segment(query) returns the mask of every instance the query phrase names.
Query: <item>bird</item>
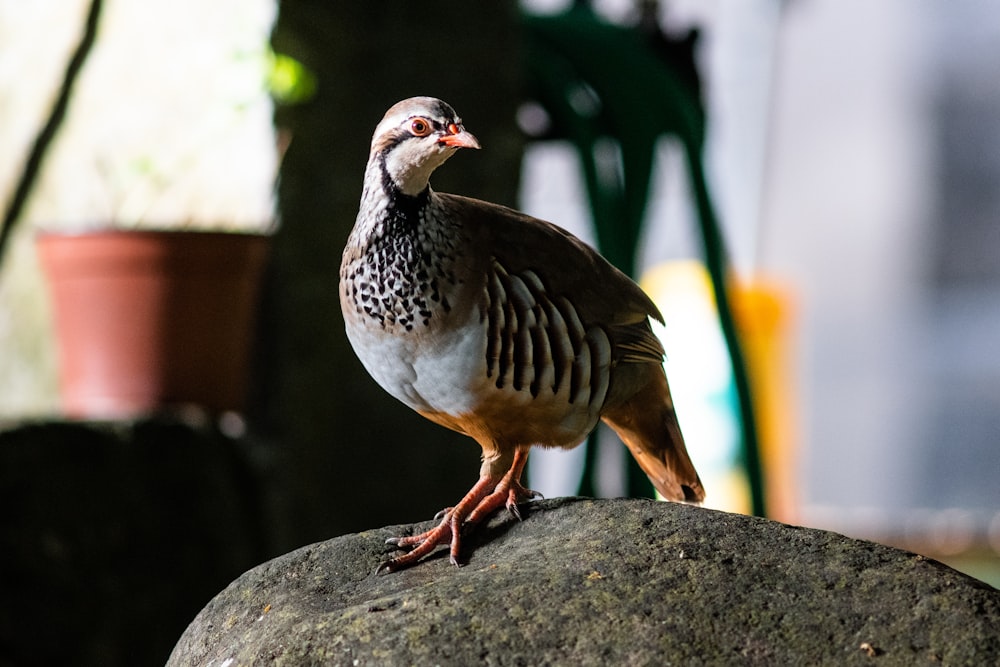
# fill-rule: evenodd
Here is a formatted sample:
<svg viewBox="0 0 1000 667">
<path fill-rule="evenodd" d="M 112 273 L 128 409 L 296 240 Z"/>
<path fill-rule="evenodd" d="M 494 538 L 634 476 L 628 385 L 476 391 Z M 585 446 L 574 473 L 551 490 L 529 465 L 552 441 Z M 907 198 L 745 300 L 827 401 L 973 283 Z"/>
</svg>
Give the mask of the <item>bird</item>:
<svg viewBox="0 0 1000 667">
<path fill-rule="evenodd" d="M 392 105 L 375 128 L 365 171 L 359 210 L 343 251 L 338 291 L 348 340 L 365 369 L 385 391 L 430 421 L 471 437 L 483 449 L 479 479 L 458 503 L 441 511 L 436 526 L 423 533 L 386 540 L 401 554 L 381 564 L 375 572 L 391 572 L 415 564 L 440 546 L 448 545 L 451 564 L 461 565 L 461 535 L 503 506 L 520 520 L 518 505 L 540 495 L 520 483 L 531 446 L 569 449 L 581 443 L 602 419 L 617 433 L 661 496 L 668 500 L 701 503 L 705 491 L 686 449 L 663 366 L 664 350 L 649 320 L 664 321 L 658 309 L 640 287 L 588 245 L 560 227 L 505 206 L 431 189 L 430 175 L 460 149 L 480 149 L 480 143 L 449 104 L 435 97 L 412 97 Z"/>
</svg>

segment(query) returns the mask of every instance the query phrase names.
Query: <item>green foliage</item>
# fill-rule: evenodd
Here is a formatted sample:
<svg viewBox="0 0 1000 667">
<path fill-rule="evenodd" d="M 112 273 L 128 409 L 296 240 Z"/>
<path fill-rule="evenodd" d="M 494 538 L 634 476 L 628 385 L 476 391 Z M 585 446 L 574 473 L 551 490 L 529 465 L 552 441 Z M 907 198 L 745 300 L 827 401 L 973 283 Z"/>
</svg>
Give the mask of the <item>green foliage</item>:
<svg viewBox="0 0 1000 667">
<path fill-rule="evenodd" d="M 301 62 L 290 56 L 270 51 L 266 79 L 266 85 L 269 92 L 276 103 L 286 105 L 294 105 L 310 100 L 315 94 L 317 86 L 317 79 L 314 73 L 304 66 Z"/>
</svg>

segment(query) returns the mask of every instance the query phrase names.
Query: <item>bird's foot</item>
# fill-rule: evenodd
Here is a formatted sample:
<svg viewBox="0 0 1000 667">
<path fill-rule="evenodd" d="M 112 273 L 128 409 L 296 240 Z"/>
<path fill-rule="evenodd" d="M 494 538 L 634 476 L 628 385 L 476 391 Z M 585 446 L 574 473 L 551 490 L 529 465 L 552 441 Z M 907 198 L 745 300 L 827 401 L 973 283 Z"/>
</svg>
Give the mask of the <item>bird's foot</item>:
<svg viewBox="0 0 1000 667">
<path fill-rule="evenodd" d="M 504 479 L 497 486 L 494 491 L 481 500 L 465 520 L 466 525 L 473 525 L 486 518 L 502 506 L 505 506 L 508 511 L 520 521 L 522 517 L 518 505 L 529 500 L 542 497 L 539 492 L 526 488 L 517 481 L 508 481 Z"/>
<path fill-rule="evenodd" d="M 533 498 L 542 497 L 540 493 L 526 488 L 519 483 L 502 480 L 490 492 L 490 486 L 482 481 L 455 507 L 442 510 L 435 518 L 442 521 L 433 528 L 417 535 L 388 538 L 385 543 L 401 548 L 413 548 L 406 553 L 384 562 L 376 569 L 376 573 L 396 571 L 412 565 L 441 545 L 450 544 L 450 562 L 458 567 L 462 564 L 459 559 L 462 534 L 503 506 L 520 521 L 522 517 L 517 505 Z"/>
<path fill-rule="evenodd" d="M 438 520 L 443 518 L 449 514 L 453 509 L 453 507 L 446 507 L 438 512 L 434 515 L 433 520 Z"/>
<path fill-rule="evenodd" d="M 536 497 L 541 497 L 541 493 L 525 488 L 519 480 L 527 459 L 527 450 L 517 450 L 508 471 L 500 478 L 488 475 L 481 476 L 479 480 L 457 505 L 443 510 L 434 517 L 441 522 L 434 528 L 417 535 L 389 538 L 386 543 L 402 548 L 412 547 L 411 551 L 384 562 L 376 569 L 376 573 L 395 571 L 414 564 L 442 544 L 450 544 L 450 562 L 455 565 L 460 565 L 459 556 L 462 533 L 489 516 L 502 506 L 521 521 L 521 515 L 518 504 Z"/>
<path fill-rule="evenodd" d="M 414 547 L 408 552 L 386 561 L 378 566 L 376 573 L 396 571 L 414 564 L 432 551 L 439 545 L 451 543 L 453 555 L 451 559 L 453 564 L 459 564 L 455 555 L 459 547 L 459 537 L 453 533 L 450 517 L 446 516 L 435 528 L 417 535 L 387 538 L 386 543 L 400 548 Z"/>
<path fill-rule="evenodd" d="M 459 565 L 459 555 L 462 529 L 467 517 L 498 484 L 496 478 L 482 477 L 459 503 L 451 508 L 447 508 L 438 514 L 441 518 L 440 523 L 434 528 L 418 535 L 389 538 L 386 543 L 402 548 L 413 547 L 411 551 L 384 562 L 376 569 L 376 573 L 395 571 L 414 564 L 437 547 L 444 544 L 450 544 L 450 561 L 455 565 Z"/>
</svg>

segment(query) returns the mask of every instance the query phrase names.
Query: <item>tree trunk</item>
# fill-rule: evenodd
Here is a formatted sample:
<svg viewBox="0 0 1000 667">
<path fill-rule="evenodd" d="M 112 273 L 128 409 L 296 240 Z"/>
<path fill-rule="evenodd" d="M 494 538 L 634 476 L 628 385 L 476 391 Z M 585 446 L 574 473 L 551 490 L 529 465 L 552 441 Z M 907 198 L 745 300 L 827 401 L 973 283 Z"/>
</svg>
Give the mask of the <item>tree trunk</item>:
<svg viewBox="0 0 1000 667">
<path fill-rule="evenodd" d="M 434 188 L 509 204 L 514 203 L 523 143 L 513 120 L 520 97 L 520 64 L 516 2 L 485 3 L 473 9 L 454 1 L 335 3 L 316 0 L 281 1 L 274 37 L 275 49 L 302 61 L 318 79 L 313 99 L 278 111 L 277 125 L 293 137 L 283 163 L 278 193 L 281 219 L 264 306 L 263 341 L 259 355 L 261 386 L 256 402 L 254 430 L 274 442 L 284 486 L 279 489 L 288 519 L 275 545 L 285 548 L 372 526 L 423 519 L 457 500 L 477 478 L 479 449 L 473 441 L 429 423 L 387 395 L 364 371 L 346 340 L 338 299 L 338 274 L 341 252 L 356 215 L 371 134 L 386 109 L 398 100 L 415 95 L 438 96 L 453 105 L 485 150 L 457 156 L 434 179 Z"/>
</svg>

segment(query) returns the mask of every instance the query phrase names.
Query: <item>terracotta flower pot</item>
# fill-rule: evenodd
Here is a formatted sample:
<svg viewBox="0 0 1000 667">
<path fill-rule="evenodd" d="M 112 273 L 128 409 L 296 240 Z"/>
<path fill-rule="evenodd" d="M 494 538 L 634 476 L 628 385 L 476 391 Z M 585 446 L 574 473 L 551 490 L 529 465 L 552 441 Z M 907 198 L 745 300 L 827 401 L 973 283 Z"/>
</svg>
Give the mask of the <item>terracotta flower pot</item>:
<svg viewBox="0 0 1000 667">
<path fill-rule="evenodd" d="M 50 285 L 60 362 L 60 386 L 63 408 L 68 416 L 100 419 L 130 417 L 175 405 L 196 404 L 212 412 L 242 409 L 247 389 L 249 355 L 253 339 L 259 283 L 268 247 L 268 238 L 262 235 L 194 232 L 105 231 L 79 234 L 41 234 L 36 241 L 42 265 Z"/>
</svg>

